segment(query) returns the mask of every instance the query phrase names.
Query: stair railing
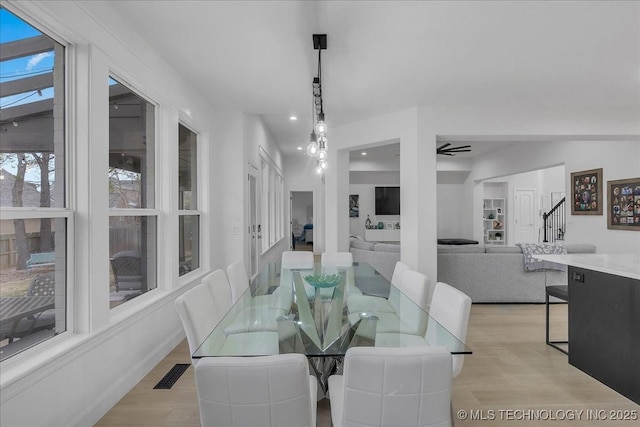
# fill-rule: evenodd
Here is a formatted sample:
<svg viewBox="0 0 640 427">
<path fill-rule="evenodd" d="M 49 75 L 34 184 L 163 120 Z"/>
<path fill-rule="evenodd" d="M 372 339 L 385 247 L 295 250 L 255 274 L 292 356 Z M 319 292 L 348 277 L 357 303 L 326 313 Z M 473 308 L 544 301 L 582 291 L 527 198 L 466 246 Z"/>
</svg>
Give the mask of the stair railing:
<svg viewBox="0 0 640 427">
<path fill-rule="evenodd" d="M 564 240 L 564 236 L 566 231 L 566 223 L 565 198 L 562 198 L 549 212 L 543 214 L 544 230 L 543 242 L 547 243 L 550 239 L 551 243 L 552 243 L 558 240 Z"/>
</svg>

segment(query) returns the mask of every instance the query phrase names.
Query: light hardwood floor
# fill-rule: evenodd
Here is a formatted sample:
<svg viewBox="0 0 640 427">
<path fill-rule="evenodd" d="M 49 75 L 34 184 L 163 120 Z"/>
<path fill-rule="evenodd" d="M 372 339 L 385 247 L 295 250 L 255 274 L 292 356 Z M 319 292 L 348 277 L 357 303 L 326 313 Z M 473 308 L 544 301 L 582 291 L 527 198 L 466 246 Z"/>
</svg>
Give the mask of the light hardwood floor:
<svg viewBox="0 0 640 427">
<path fill-rule="evenodd" d="M 640 420 L 640 407 L 567 363 L 567 356 L 544 343 L 544 305 L 538 304 L 530 305 L 482 304 L 473 305 L 467 340 L 468 345 L 473 351 L 473 355 L 466 356 L 462 373 L 454 380 L 453 409 L 455 426 L 480 426 L 493 427 L 521 425 L 546 426 L 572 425 L 577 427 L 606 426 L 640 426 L 640 421 L 611 421 L 611 411 L 635 411 Z M 101 419 L 97 426 L 200 426 L 193 372 L 191 366 L 170 390 L 153 390 L 154 386 L 175 363 L 189 363 L 188 347 L 185 339 L 133 389 Z M 566 336 L 566 304 L 552 306 L 552 339 L 560 339 Z M 330 426 L 329 400 L 319 401 L 318 426 Z M 554 418 L 525 422 L 525 417 Z M 459 411 L 466 411 L 467 419 L 460 419 L 457 415 Z M 593 420 L 596 414 L 600 416 L 606 415 L 606 420 Z M 562 421 L 561 417 L 575 417 Z M 470 419 L 473 410 L 474 421 Z"/>
</svg>

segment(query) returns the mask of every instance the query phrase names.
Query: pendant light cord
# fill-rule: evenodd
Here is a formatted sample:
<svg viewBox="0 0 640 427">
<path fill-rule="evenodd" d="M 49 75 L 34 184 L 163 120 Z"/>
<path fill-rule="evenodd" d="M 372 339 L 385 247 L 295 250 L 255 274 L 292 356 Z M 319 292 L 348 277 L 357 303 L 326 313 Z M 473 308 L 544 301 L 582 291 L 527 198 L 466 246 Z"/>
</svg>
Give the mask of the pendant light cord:
<svg viewBox="0 0 640 427">
<path fill-rule="evenodd" d="M 318 49 L 319 54 L 318 61 L 318 76 L 319 84 L 320 104 L 320 113 L 324 114 L 323 113 L 323 107 L 322 90 L 321 69 L 321 53 L 322 49 Z"/>
</svg>

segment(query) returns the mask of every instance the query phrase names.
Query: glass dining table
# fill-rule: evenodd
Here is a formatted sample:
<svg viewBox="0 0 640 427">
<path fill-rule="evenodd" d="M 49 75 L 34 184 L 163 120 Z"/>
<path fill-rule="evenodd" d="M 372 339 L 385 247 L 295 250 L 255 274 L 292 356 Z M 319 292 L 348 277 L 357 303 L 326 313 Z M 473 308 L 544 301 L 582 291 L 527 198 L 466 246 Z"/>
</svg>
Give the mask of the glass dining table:
<svg viewBox="0 0 640 427">
<path fill-rule="evenodd" d="M 312 268 L 283 268 L 279 261 L 266 265 L 251 282 L 250 287 L 231 308 L 191 356 L 195 358 L 223 356 L 255 356 L 288 353 L 302 353 L 308 357 L 315 372 L 326 391 L 326 378 L 339 369 L 342 359 L 348 348 L 356 346 L 397 346 L 424 345 L 444 347 L 454 354 L 472 354 L 471 350 L 429 315 L 428 311 L 416 304 L 367 263 L 355 262 L 350 266 L 324 265 L 316 262 Z"/>
</svg>

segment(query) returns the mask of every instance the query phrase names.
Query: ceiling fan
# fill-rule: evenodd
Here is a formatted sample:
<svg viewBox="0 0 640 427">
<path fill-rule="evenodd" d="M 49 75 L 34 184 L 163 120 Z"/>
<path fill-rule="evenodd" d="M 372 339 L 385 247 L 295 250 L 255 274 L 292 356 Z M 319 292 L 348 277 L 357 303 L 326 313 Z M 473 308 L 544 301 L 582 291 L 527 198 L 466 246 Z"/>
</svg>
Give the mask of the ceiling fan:
<svg viewBox="0 0 640 427">
<path fill-rule="evenodd" d="M 436 149 L 436 153 L 440 155 L 455 156 L 456 153 L 469 152 L 471 152 L 470 145 L 468 145 L 446 148 L 451 145 L 450 143 L 446 143 Z"/>
</svg>

